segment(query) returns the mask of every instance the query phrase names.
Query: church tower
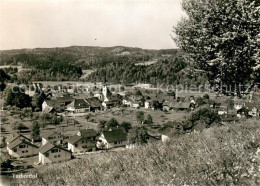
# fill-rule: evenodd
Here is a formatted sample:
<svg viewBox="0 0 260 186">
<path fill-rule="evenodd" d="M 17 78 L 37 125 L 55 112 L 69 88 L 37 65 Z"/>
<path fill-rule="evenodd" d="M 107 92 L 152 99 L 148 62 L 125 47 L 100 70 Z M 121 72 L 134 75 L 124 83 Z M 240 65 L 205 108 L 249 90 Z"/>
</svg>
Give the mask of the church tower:
<svg viewBox="0 0 260 186">
<path fill-rule="evenodd" d="M 104 102 L 107 102 L 108 100 L 107 95 L 108 91 L 107 86 L 106 84 L 103 84 L 102 93 L 104 97 Z"/>
</svg>

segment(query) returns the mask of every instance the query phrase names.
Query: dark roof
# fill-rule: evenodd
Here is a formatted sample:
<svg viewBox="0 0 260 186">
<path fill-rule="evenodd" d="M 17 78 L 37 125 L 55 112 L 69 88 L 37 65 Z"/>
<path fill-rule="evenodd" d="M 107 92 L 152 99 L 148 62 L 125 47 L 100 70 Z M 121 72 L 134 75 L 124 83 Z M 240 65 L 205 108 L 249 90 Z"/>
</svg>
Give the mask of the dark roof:
<svg viewBox="0 0 260 186">
<path fill-rule="evenodd" d="M 218 98 L 217 99 L 213 99 L 213 100 L 215 103 L 216 104 L 220 104 L 223 105 L 221 104 L 225 105 L 227 104 L 227 103 L 226 99 L 222 99 Z"/>
<path fill-rule="evenodd" d="M 76 109 L 85 108 L 87 108 L 91 105 L 88 103 L 83 99 L 75 99 L 69 104 L 67 105 Z"/>
<path fill-rule="evenodd" d="M 90 105 L 92 108 L 97 108 L 102 107 L 102 105 L 100 101 L 97 97 L 93 97 L 91 98 L 87 98 L 86 100 Z"/>
<path fill-rule="evenodd" d="M 75 136 L 73 136 L 66 140 L 67 142 L 73 144 L 77 142 L 83 138 L 83 136 L 73 135 Z"/>
<path fill-rule="evenodd" d="M 48 131 L 42 135 L 41 136 L 41 137 L 46 139 L 47 138 L 53 134 L 56 133 L 60 135 L 62 135 L 58 132 L 54 131 L 50 130 L 51 131 Z"/>
<path fill-rule="evenodd" d="M 169 127 L 164 128 L 161 132 L 161 134 L 168 136 L 172 134 L 173 134 L 173 128 Z"/>
<path fill-rule="evenodd" d="M 226 115 L 222 117 L 222 121 L 224 122 L 237 121 L 239 120 L 237 116 Z"/>
<path fill-rule="evenodd" d="M 109 130 L 107 131 L 103 131 L 103 134 L 108 143 L 113 142 L 122 141 L 126 141 L 126 139 L 127 139 L 125 134 L 123 130 L 120 127 L 119 129 L 115 129 L 110 131 Z"/>
<path fill-rule="evenodd" d="M 70 152 L 70 151 L 58 145 L 55 145 L 49 142 L 47 142 L 47 143 L 39 148 L 39 152 L 43 153 L 42 154 L 49 151 L 50 150 L 55 147 L 56 148 L 66 151 Z"/>
<path fill-rule="evenodd" d="M 247 102 L 249 103 L 245 103 L 245 107 L 249 109 L 250 110 L 252 110 L 254 108 L 260 109 L 260 105 L 256 103 L 251 103 Z"/>
<path fill-rule="evenodd" d="M 56 100 L 45 100 L 45 101 L 49 107 L 58 108 L 60 106 L 58 101 Z"/>
<path fill-rule="evenodd" d="M 29 142 L 30 140 L 30 139 L 23 135 L 15 132 L 14 134 L 13 132 L 13 137 L 9 137 L 7 140 L 8 143 L 10 143 L 15 140 L 19 137 L 21 137 L 28 140 Z"/>
<path fill-rule="evenodd" d="M 227 107 L 223 106 L 218 108 L 217 107 L 217 111 L 228 111 Z"/>
<path fill-rule="evenodd" d="M 149 135 L 148 140 L 149 143 L 157 142 L 161 140 L 160 137 L 153 136 Z"/>
<path fill-rule="evenodd" d="M 45 107 L 43 111 L 41 112 L 46 113 L 52 113 L 56 111 L 57 110 L 53 107 Z"/>
<path fill-rule="evenodd" d="M 109 101 L 112 102 L 117 102 L 121 101 L 123 97 L 121 95 L 117 94 L 118 95 L 112 95 L 108 97 Z"/>
<path fill-rule="evenodd" d="M 81 136 L 86 137 L 95 137 L 97 135 L 95 130 L 93 129 L 84 129 L 79 131 L 81 135 Z"/>
<path fill-rule="evenodd" d="M 173 108 L 182 109 L 189 109 L 190 107 L 190 103 L 188 102 L 178 102 L 173 105 L 172 106 Z"/>
<path fill-rule="evenodd" d="M 32 146 L 36 148 L 37 148 L 39 147 L 25 140 L 22 140 L 18 138 L 16 139 L 10 143 L 8 145 L 9 148 L 12 149 L 23 143 L 27 144 L 28 145 Z"/>
<path fill-rule="evenodd" d="M 74 98 L 69 96 L 65 96 L 63 97 L 59 97 L 55 98 L 58 100 L 56 101 L 63 102 L 72 102 Z"/>
</svg>

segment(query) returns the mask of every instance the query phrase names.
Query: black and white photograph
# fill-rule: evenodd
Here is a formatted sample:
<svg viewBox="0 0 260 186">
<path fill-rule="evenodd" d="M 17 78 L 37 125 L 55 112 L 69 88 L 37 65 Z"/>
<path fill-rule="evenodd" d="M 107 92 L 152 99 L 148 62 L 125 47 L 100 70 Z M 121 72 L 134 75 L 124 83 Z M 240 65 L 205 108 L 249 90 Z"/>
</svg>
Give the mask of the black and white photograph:
<svg viewBox="0 0 260 186">
<path fill-rule="evenodd" d="M 7 186 L 45 185 L 88 186 L 108 185 L 113 186 L 174 185 L 260 185 L 260 0 L 0 0 L 0 128 L 0 185 Z"/>
</svg>

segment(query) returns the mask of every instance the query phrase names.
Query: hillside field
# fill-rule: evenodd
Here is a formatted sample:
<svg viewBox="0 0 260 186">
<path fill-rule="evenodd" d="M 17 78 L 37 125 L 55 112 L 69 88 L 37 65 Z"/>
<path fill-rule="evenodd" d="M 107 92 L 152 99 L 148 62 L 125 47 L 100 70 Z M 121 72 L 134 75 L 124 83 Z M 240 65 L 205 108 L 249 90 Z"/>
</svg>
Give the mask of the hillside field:
<svg viewBox="0 0 260 186">
<path fill-rule="evenodd" d="M 230 184 L 241 185 L 259 185 L 260 181 L 260 120 L 249 120 L 243 123 L 228 124 L 221 127 L 213 127 L 200 132 L 194 132 L 177 137 L 174 137 L 172 141 L 164 144 L 160 142 L 155 144 L 148 144 L 134 149 L 117 152 L 111 152 L 97 153 L 90 154 L 88 158 L 74 160 L 58 164 L 54 164 L 37 171 L 39 179 L 18 180 L 22 182 L 20 183 L 42 185 L 48 184 L 65 185 L 182 185 L 186 184 L 191 185 L 208 185 Z M 54 184 L 52 180 L 56 180 Z"/>
</svg>

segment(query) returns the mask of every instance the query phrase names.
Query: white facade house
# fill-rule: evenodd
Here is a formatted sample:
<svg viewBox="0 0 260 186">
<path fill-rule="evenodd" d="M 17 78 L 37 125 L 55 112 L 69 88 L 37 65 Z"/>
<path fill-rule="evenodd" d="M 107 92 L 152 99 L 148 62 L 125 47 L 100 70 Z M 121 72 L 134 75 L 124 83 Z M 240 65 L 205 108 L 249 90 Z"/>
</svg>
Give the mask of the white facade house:
<svg viewBox="0 0 260 186">
<path fill-rule="evenodd" d="M 173 129 L 171 128 L 167 128 L 163 130 L 161 136 L 161 138 L 162 142 L 166 142 L 170 140 L 171 138 L 172 133 L 173 135 Z"/>
<path fill-rule="evenodd" d="M 122 103 L 127 106 L 131 106 L 131 101 L 128 99 L 124 99 L 123 98 Z"/>
<path fill-rule="evenodd" d="M 218 111 L 218 115 L 223 115 L 228 114 L 228 112 L 227 107 L 219 107 L 217 113 Z"/>
<path fill-rule="evenodd" d="M 102 132 L 98 139 L 97 146 L 98 148 L 102 148 L 109 149 L 117 147 L 122 147 L 127 145 L 127 140 L 125 132 L 120 128 L 111 130 L 104 131 Z"/>
<path fill-rule="evenodd" d="M 140 106 L 139 102 L 134 101 L 134 102 L 131 103 L 131 107 L 135 108 L 139 108 Z"/>
<path fill-rule="evenodd" d="M 42 145 L 44 145 L 48 142 L 55 144 L 62 144 L 63 142 L 63 138 L 64 138 L 62 134 L 61 136 L 61 133 L 54 131 L 50 131 L 46 132 L 46 133 L 42 135 Z"/>
<path fill-rule="evenodd" d="M 10 155 L 17 158 L 27 157 L 35 155 L 39 154 L 38 153 L 38 146 L 27 141 L 23 139 L 22 140 L 18 138 L 16 139 L 7 145 L 7 150 L 9 154 Z"/>
<path fill-rule="evenodd" d="M 82 99 L 74 99 L 71 103 L 67 105 L 67 109 L 65 110 L 75 113 L 81 113 L 90 112 L 90 105 L 86 100 Z"/>
<path fill-rule="evenodd" d="M 44 145 L 40 147 L 39 152 L 39 163 L 43 164 L 44 165 L 53 163 L 58 162 L 67 161 L 65 160 L 70 160 L 72 157 L 72 153 L 68 150 L 56 145 L 52 144 L 48 142 Z"/>
<path fill-rule="evenodd" d="M 95 151 L 96 151 L 96 135 L 97 135 L 94 129 L 83 129 L 85 130 L 80 130 L 78 133 L 67 140 L 68 144 L 68 150 L 75 154 L 88 152 Z"/>
</svg>

